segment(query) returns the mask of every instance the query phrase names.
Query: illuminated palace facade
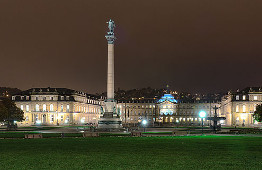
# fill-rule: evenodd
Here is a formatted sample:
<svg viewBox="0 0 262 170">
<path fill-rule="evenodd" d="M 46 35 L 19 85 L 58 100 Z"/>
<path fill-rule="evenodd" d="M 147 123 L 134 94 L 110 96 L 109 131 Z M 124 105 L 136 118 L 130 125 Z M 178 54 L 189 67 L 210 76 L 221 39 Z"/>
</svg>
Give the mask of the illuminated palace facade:
<svg viewBox="0 0 262 170">
<path fill-rule="evenodd" d="M 163 125 L 167 124 L 186 125 L 198 125 L 201 123 L 201 119 L 199 117 L 199 112 L 204 110 L 207 114 L 207 117 L 213 117 L 215 112 L 213 108 L 217 107 L 217 116 L 222 117 L 226 117 L 226 120 L 222 120 L 218 123 L 225 126 L 261 126 L 262 124 L 255 121 L 252 116 L 256 108 L 256 106 L 262 104 L 262 87 L 249 87 L 239 91 L 233 92 L 229 92 L 228 94 L 223 96 L 221 100 L 211 101 L 213 100 L 196 100 L 193 102 L 184 102 L 175 100 L 171 94 L 165 94 L 161 99 L 152 101 L 141 100 L 137 101 L 123 101 L 118 103 L 118 109 L 124 123 L 131 124 L 135 124 L 145 119 L 152 123 L 158 123 Z M 205 125 L 209 125 L 211 122 L 205 118 L 203 120 Z"/>
<path fill-rule="evenodd" d="M 119 101 L 116 106 L 117 112 L 120 116 L 124 125 L 135 126 L 143 120 L 148 120 L 151 125 L 186 125 L 200 125 L 201 121 L 199 114 L 200 111 L 205 111 L 208 117 L 214 116 L 214 107 L 218 107 L 217 114 L 221 117 L 226 117 L 226 120 L 220 121 L 219 123 L 225 126 L 255 126 L 259 124 L 253 120 L 252 116 L 257 105 L 262 103 L 262 87 L 254 87 L 252 88 L 246 88 L 241 91 L 231 92 L 223 96 L 221 100 L 217 101 L 197 100 L 193 102 L 186 102 L 178 101 L 170 94 L 164 94 L 160 99 L 150 100 L 141 100 Z M 18 125 L 23 126 L 38 125 L 36 124 L 47 125 L 77 125 L 91 123 L 96 125 L 101 114 L 101 106 L 103 106 L 104 98 L 65 88 L 33 88 L 12 97 L 18 107 L 24 111 L 24 116 L 25 120 L 22 122 L 18 122 Z M 204 118 L 204 124 L 208 126 L 211 122 Z"/>
<path fill-rule="evenodd" d="M 199 125 L 201 122 L 201 118 L 199 118 L 199 111 L 205 111 L 208 116 L 213 116 L 214 112 L 212 108 L 216 106 L 219 107 L 219 101 L 198 101 L 190 103 L 180 103 L 176 100 L 174 98 L 171 94 L 165 94 L 158 100 L 153 100 L 123 101 L 118 103 L 118 109 L 122 119 L 122 123 L 124 124 L 126 123 L 130 125 L 134 125 L 139 122 L 145 119 L 151 123 L 149 124 L 157 123 L 157 125 Z M 210 123 L 204 117 L 204 124 L 207 125 Z"/>
<path fill-rule="evenodd" d="M 69 89 L 63 88 L 32 88 L 12 97 L 12 99 L 16 104 L 24 113 L 24 121 L 16 123 L 20 126 L 43 125 L 67 125 L 82 124 L 91 123 L 96 124 L 100 115 L 101 111 L 101 102 L 104 100 L 100 97 Z"/>
</svg>

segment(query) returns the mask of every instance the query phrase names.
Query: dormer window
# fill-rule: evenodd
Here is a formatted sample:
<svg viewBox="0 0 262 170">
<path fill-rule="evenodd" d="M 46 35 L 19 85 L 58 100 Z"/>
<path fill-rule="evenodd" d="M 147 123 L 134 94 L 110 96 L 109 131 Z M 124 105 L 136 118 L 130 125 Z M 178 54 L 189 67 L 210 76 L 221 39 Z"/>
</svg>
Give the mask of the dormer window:
<svg viewBox="0 0 262 170">
<path fill-rule="evenodd" d="M 242 99 L 245 100 L 246 100 L 246 95 L 243 95 Z"/>
<path fill-rule="evenodd" d="M 69 96 L 66 96 L 66 100 L 69 100 Z"/>
<path fill-rule="evenodd" d="M 258 99 L 257 96 L 254 96 L 254 100 L 257 100 Z"/>
<path fill-rule="evenodd" d="M 64 100 L 64 96 L 61 96 L 61 100 Z"/>
<path fill-rule="evenodd" d="M 26 96 L 26 100 L 29 100 L 29 96 Z"/>
<path fill-rule="evenodd" d="M 237 95 L 236 98 L 236 100 L 239 100 L 239 95 Z"/>
<path fill-rule="evenodd" d="M 15 100 L 15 96 L 12 96 L 12 100 Z"/>
</svg>

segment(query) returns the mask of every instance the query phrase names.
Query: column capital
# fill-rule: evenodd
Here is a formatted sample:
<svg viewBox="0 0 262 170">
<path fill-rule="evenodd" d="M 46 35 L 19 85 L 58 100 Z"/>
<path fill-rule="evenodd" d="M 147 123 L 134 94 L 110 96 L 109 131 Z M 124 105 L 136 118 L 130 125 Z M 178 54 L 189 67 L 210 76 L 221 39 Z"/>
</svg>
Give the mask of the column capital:
<svg viewBox="0 0 262 170">
<path fill-rule="evenodd" d="M 116 41 L 116 36 L 115 38 L 114 33 L 110 32 L 108 32 L 105 36 L 108 42 L 108 44 L 114 44 L 115 39 Z"/>
</svg>

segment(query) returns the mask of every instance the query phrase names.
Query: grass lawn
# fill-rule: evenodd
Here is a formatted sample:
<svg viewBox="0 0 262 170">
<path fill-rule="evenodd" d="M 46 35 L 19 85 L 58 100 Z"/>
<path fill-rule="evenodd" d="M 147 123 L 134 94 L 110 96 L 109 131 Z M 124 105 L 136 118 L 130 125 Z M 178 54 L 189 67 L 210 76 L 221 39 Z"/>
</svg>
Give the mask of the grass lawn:
<svg viewBox="0 0 262 170">
<path fill-rule="evenodd" d="M 69 138 L 17 139 L 4 139 L 0 140 L 0 165 L 1 169 L 143 169 L 233 169 L 261 169 L 262 165 L 262 137 L 237 137 L 199 136 L 197 137 L 109 137 L 87 138 Z"/>
</svg>

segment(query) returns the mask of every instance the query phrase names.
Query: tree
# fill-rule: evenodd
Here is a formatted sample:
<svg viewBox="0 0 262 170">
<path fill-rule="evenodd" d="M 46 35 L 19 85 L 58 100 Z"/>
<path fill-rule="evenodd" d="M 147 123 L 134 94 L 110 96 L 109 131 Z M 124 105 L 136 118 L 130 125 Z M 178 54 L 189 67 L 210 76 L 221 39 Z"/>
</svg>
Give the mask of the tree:
<svg viewBox="0 0 262 170">
<path fill-rule="evenodd" d="M 13 127 L 16 127 L 15 122 L 15 121 L 19 121 L 17 122 L 24 120 L 24 112 L 19 108 L 15 105 L 14 101 L 11 100 L 7 98 L 2 98 L 2 100 L 0 102 L 0 122 L 6 122 L 7 124 L 7 128 L 9 129 Z"/>
<path fill-rule="evenodd" d="M 259 121 L 257 122 L 262 122 L 262 103 L 261 105 L 257 105 L 256 108 L 256 110 L 253 115 L 254 120 Z"/>
</svg>

